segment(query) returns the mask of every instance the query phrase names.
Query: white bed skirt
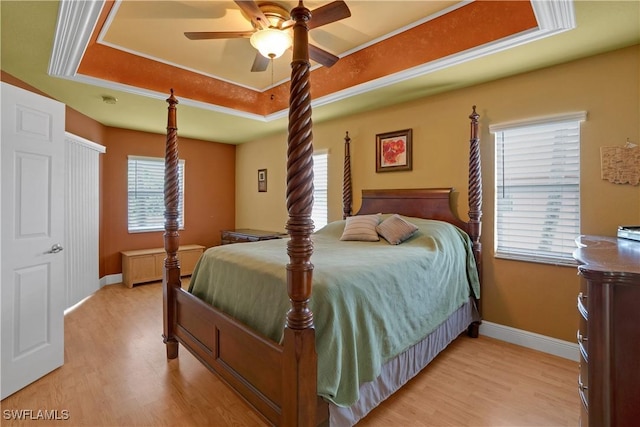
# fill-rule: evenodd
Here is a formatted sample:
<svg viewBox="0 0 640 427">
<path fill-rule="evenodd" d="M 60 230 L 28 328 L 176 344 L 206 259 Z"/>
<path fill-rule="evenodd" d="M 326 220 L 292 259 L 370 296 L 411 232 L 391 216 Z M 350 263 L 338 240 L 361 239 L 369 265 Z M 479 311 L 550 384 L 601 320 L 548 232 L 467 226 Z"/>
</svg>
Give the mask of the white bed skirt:
<svg viewBox="0 0 640 427">
<path fill-rule="evenodd" d="M 380 376 L 375 380 L 361 385 L 359 391 L 359 401 L 350 407 L 342 407 L 329 403 L 329 423 L 333 427 L 353 426 L 379 404 L 396 391 L 417 374 L 445 348 L 463 332 L 467 330 L 468 326 L 474 321 L 480 320 L 474 301 L 470 299 L 424 339 L 383 365 Z"/>
</svg>

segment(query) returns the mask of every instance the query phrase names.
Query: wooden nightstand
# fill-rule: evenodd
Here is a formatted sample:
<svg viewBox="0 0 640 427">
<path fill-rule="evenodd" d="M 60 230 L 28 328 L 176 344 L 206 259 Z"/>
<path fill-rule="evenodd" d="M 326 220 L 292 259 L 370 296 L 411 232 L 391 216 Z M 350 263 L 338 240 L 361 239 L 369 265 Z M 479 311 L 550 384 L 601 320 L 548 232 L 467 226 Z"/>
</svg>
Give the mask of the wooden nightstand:
<svg viewBox="0 0 640 427">
<path fill-rule="evenodd" d="M 222 245 L 234 243 L 250 242 L 283 238 L 288 235 L 286 233 L 282 233 L 271 231 L 248 229 L 237 229 L 233 230 L 221 230 L 221 241 Z"/>
</svg>

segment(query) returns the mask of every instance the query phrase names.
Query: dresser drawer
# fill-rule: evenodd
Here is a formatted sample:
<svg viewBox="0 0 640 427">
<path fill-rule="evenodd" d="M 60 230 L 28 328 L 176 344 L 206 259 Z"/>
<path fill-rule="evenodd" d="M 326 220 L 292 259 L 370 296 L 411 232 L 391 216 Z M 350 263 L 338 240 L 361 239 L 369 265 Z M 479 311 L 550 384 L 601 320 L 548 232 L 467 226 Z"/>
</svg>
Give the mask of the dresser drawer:
<svg viewBox="0 0 640 427">
<path fill-rule="evenodd" d="M 583 358 L 581 353 L 579 368 L 580 366 L 578 381 L 578 389 L 580 397 L 582 402 L 582 406 L 588 411 L 588 386 L 589 388 L 588 379 L 588 361 Z"/>
<path fill-rule="evenodd" d="M 580 418 L 580 422 L 579 426 L 582 427 L 588 427 L 588 408 L 583 404 L 582 406 L 581 404 Z"/>
<path fill-rule="evenodd" d="M 589 299 L 588 294 L 588 282 L 584 279 L 580 281 L 580 290 L 577 299 L 577 304 L 578 310 L 584 319 L 588 320 L 589 309 L 589 305 L 588 303 Z"/>
<path fill-rule="evenodd" d="M 588 361 L 588 348 L 589 341 L 587 331 L 587 320 L 580 316 L 579 328 L 576 335 L 576 339 L 579 346 L 580 352 L 584 359 Z"/>
<path fill-rule="evenodd" d="M 577 343 L 579 344 L 580 352 L 582 356 L 585 360 L 588 360 L 588 310 L 587 306 L 588 296 L 583 292 L 579 292 L 577 299 L 577 309 L 580 314 L 579 319 L 579 328 L 577 332 Z"/>
<path fill-rule="evenodd" d="M 579 313 L 579 328 L 576 335 L 576 339 L 579 346 L 580 354 L 578 385 L 578 392 L 581 402 L 581 409 L 580 426 L 588 426 L 588 416 L 589 402 L 588 365 L 589 361 L 588 346 L 589 341 L 588 334 L 588 320 L 589 316 L 588 295 L 588 282 L 583 279 L 580 282 L 580 291 L 577 298 L 577 309 Z"/>
</svg>

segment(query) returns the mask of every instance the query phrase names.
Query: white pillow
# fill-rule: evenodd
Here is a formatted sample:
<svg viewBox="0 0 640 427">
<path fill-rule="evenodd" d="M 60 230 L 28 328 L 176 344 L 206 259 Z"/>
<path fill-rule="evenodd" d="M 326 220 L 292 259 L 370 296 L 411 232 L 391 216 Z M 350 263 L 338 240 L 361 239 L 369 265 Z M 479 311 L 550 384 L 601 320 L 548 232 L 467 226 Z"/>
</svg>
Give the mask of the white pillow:
<svg viewBox="0 0 640 427">
<path fill-rule="evenodd" d="M 377 232 L 392 245 L 396 245 L 401 243 L 413 235 L 418 229 L 416 225 L 406 221 L 398 215 L 395 214 L 389 217 L 376 227 Z"/>
<path fill-rule="evenodd" d="M 375 227 L 379 224 L 380 217 L 377 215 L 358 215 L 347 218 L 344 230 L 340 240 L 345 241 L 379 241 L 379 237 Z"/>
</svg>

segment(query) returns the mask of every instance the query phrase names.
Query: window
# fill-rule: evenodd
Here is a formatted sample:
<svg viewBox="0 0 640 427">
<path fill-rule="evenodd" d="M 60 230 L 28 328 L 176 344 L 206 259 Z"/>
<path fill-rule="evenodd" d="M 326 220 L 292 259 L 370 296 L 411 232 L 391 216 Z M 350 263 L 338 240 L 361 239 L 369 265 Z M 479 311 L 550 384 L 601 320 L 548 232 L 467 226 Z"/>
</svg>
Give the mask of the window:
<svg viewBox="0 0 640 427">
<path fill-rule="evenodd" d="M 496 240 L 496 257 L 546 263 L 573 265 L 572 253 L 575 249 L 575 239 L 580 233 L 580 122 L 586 119 L 585 112 L 558 117 L 501 125 L 490 126 L 490 131 L 495 134 L 496 148 Z"/>
<path fill-rule="evenodd" d="M 318 230 L 327 224 L 328 212 L 328 152 L 318 152 L 313 155 L 314 189 L 314 201 L 312 213 L 312 219 L 314 223 L 314 230 Z"/>
<path fill-rule="evenodd" d="M 135 232 L 159 231 L 164 229 L 164 176 L 165 164 L 163 158 L 156 158 L 133 156 L 128 156 L 128 232 Z M 184 228 L 184 160 L 180 160 L 178 173 L 179 185 L 179 203 L 178 207 L 179 215 L 178 221 L 180 230 Z"/>
</svg>

